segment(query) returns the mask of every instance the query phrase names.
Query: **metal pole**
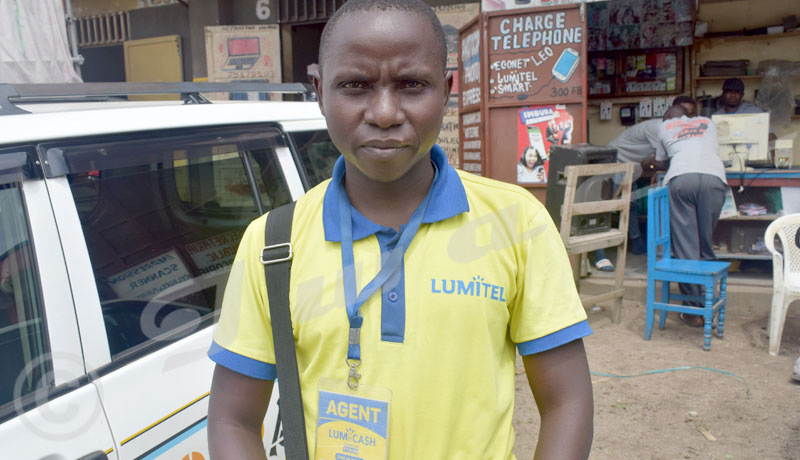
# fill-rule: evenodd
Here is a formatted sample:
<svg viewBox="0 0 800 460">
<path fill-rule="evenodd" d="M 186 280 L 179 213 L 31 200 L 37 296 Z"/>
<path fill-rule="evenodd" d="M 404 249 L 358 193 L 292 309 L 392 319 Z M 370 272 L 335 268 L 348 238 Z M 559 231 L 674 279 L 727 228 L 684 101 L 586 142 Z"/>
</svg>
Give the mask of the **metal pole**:
<svg viewBox="0 0 800 460">
<path fill-rule="evenodd" d="M 66 14 L 66 20 L 69 27 L 68 34 L 68 40 L 70 43 L 73 65 L 78 76 L 82 78 L 81 70 L 81 66 L 84 62 L 84 58 L 79 53 L 78 49 L 77 28 L 74 16 L 73 17 L 71 0 L 65 0 Z"/>
</svg>

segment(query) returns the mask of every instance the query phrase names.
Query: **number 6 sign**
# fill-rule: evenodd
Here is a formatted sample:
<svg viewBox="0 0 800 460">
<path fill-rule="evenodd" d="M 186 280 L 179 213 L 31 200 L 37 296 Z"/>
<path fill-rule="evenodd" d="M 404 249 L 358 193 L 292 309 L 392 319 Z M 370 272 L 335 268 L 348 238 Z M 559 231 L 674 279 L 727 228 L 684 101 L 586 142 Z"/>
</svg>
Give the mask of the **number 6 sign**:
<svg viewBox="0 0 800 460">
<path fill-rule="evenodd" d="M 256 15 L 258 19 L 263 21 L 269 19 L 271 15 L 270 0 L 258 0 L 256 4 Z"/>
</svg>

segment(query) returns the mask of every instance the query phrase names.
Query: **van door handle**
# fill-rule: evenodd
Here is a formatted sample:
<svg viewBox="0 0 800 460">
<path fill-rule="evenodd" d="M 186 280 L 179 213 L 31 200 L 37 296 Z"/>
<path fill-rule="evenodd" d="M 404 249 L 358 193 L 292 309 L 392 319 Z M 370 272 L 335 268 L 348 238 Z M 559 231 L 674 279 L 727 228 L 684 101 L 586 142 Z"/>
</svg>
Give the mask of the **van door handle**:
<svg viewBox="0 0 800 460">
<path fill-rule="evenodd" d="M 102 451 L 98 450 L 98 451 L 93 452 L 83 456 L 75 460 L 108 460 L 108 458 L 106 454 Z"/>
</svg>

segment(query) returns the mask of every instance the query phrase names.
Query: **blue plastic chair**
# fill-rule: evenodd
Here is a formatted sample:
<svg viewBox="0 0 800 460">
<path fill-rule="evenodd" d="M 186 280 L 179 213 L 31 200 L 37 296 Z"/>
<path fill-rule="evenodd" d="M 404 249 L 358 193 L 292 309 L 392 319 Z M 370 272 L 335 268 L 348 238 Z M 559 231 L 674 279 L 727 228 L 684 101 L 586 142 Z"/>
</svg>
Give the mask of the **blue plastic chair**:
<svg viewBox="0 0 800 460">
<path fill-rule="evenodd" d="M 645 341 L 650 339 L 653 327 L 655 310 L 659 310 L 659 328 L 664 330 L 668 311 L 704 316 L 704 350 L 710 350 L 713 315 L 718 314 L 717 336 L 723 337 L 726 300 L 727 275 L 729 266 L 728 262 L 675 259 L 671 258 L 670 224 L 669 213 L 669 195 L 667 185 L 649 189 L 648 198 L 647 242 L 648 275 L 647 286 L 646 321 L 644 335 Z M 670 282 L 699 284 L 705 286 L 705 296 L 696 296 L 670 293 Z M 686 300 L 696 301 L 704 303 L 703 307 L 686 306 L 679 302 Z M 660 299 L 656 300 L 656 281 L 661 281 Z M 662 257 L 656 256 L 660 246 Z M 715 290 L 719 293 L 715 297 Z"/>
</svg>

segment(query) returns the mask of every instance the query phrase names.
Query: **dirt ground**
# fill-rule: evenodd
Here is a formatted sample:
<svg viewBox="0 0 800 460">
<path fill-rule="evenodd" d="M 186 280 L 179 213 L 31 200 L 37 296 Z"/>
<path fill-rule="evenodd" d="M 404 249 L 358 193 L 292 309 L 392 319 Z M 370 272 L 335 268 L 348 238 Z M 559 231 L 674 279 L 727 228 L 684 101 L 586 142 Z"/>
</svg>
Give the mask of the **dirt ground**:
<svg viewBox="0 0 800 460">
<path fill-rule="evenodd" d="M 592 460 L 657 459 L 723 459 L 800 460 L 800 385 L 790 379 L 794 360 L 800 355 L 800 302 L 791 306 L 784 331 L 780 356 L 772 357 L 767 352 L 768 340 L 766 328 L 771 299 L 771 288 L 731 285 L 723 339 L 713 336 L 710 351 L 702 351 L 702 329 L 689 328 L 670 313 L 664 331 L 655 327 L 650 342 L 642 338 L 645 323 L 644 290 L 641 282 L 625 299 L 621 324 L 613 324 L 604 316 L 589 319 L 595 332 L 585 342 L 591 370 L 595 373 L 631 375 L 686 366 L 707 367 L 734 374 L 740 378 L 719 372 L 697 369 L 670 371 L 628 378 L 618 378 L 596 375 L 592 377 L 595 403 L 594 438 L 591 456 Z M 514 425 L 518 437 L 514 451 L 519 460 L 532 458 L 539 427 L 539 417 L 521 363 L 518 359 L 517 398 Z"/>
</svg>

